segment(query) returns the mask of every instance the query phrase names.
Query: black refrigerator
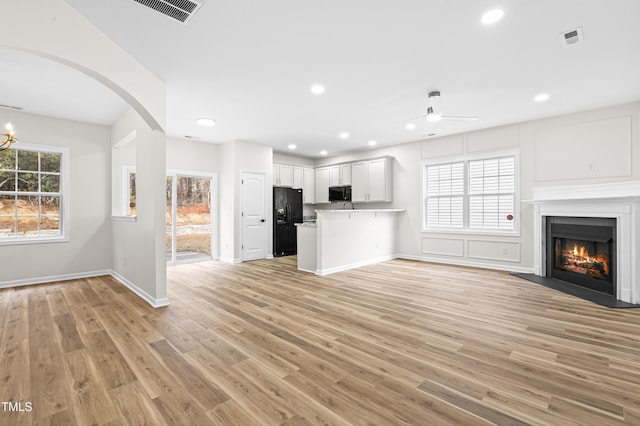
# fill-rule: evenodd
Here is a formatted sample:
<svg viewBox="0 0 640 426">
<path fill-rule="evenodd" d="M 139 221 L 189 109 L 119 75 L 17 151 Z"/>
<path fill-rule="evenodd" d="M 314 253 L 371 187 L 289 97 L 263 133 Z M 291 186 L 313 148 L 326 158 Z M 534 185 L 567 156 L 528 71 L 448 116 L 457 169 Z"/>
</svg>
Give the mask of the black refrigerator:
<svg viewBox="0 0 640 426">
<path fill-rule="evenodd" d="M 274 207 L 273 222 L 274 226 L 273 235 L 273 253 L 274 257 L 293 255 L 297 254 L 297 236 L 295 223 L 301 223 L 303 220 L 302 189 L 295 189 L 284 187 L 273 187 L 273 203 Z"/>
</svg>

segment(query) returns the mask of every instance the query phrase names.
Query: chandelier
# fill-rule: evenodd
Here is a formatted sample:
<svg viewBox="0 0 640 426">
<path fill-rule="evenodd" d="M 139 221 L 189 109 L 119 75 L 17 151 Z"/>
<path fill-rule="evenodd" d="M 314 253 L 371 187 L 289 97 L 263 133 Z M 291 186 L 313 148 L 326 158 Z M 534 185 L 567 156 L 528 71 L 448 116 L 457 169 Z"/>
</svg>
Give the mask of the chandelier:
<svg viewBox="0 0 640 426">
<path fill-rule="evenodd" d="M 6 133 L 0 135 L 6 138 L 4 141 L 0 140 L 0 151 L 8 149 L 12 144 L 17 142 L 17 140 L 14 136 L 14 131 L 13 127 L 11 123 L 7 123 L 6 126 Z"/>
</svg>

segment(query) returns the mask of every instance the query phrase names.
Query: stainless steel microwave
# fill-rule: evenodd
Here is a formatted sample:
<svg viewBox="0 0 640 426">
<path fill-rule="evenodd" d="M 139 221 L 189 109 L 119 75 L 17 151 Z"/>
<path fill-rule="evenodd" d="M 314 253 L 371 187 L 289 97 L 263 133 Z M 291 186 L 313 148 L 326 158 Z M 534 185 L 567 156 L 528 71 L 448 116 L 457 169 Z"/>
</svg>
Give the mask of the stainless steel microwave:
<svg viewBox="0 0 640 426">
<path fill-rule="evenodd" d="M 351 201 L 351 191 L 352 187 L 349 185 L 345 186 L 333 186 L 329 187 L 329 202 L 340 202 Z"/>
</svg>

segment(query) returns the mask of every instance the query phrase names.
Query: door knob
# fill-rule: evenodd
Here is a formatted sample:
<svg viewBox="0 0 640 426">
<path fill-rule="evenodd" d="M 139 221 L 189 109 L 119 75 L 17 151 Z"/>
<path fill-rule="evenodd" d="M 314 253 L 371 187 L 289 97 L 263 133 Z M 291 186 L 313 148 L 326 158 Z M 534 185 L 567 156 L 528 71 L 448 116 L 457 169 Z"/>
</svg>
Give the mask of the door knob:
<svg viewBox="0 0 640 426">
<path fill-rule="evenodd" d="M 264 219 L 259 220 L 264 223 L 266 220 Z"/>
</svg>

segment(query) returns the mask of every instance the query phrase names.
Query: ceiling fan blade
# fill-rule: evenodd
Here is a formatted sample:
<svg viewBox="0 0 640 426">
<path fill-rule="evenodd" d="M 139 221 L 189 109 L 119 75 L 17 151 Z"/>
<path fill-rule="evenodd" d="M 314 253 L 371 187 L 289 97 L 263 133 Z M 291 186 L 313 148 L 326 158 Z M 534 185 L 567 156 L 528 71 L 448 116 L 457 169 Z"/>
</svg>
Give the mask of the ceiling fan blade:
<svg viewBox="0 0 640 426">
<path fill-rule="evenodd" d="M 408 123 L 419 120 L 426 119 L 428 115 L 423 115 L 421 116 L 412 118 L 404 121 L 404 123 Z"/>
<path fill-rule="evenodd" d="M 442 120 L 461 121 L 475 121 L 479 119 L 479 117 L 474 117 L 456 116 L 442 116 L 441 118 Z"/>
</svg>

